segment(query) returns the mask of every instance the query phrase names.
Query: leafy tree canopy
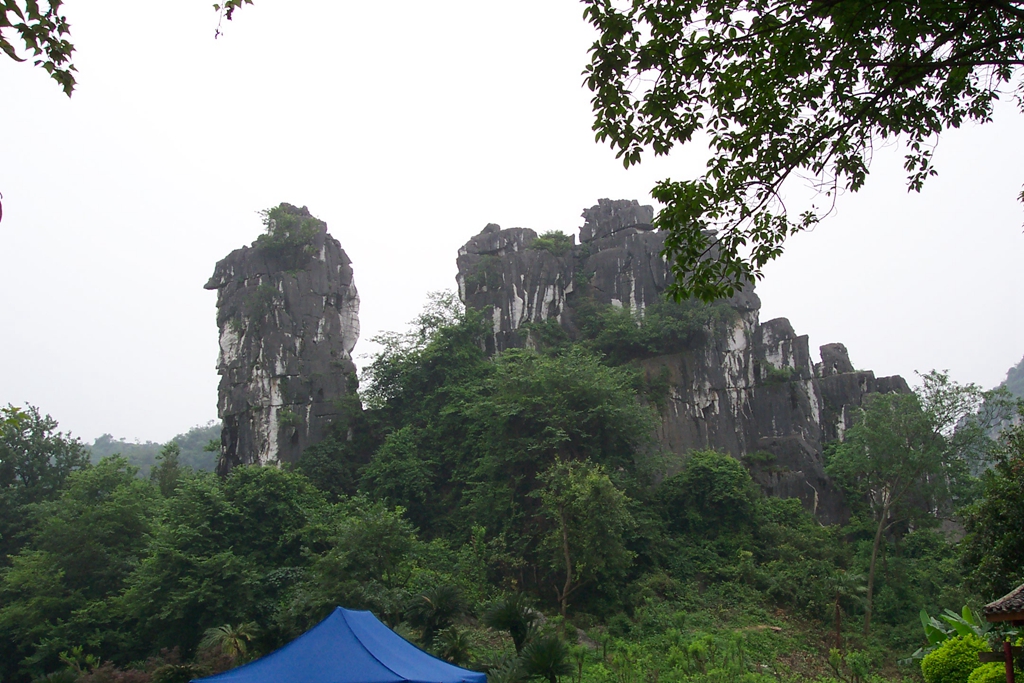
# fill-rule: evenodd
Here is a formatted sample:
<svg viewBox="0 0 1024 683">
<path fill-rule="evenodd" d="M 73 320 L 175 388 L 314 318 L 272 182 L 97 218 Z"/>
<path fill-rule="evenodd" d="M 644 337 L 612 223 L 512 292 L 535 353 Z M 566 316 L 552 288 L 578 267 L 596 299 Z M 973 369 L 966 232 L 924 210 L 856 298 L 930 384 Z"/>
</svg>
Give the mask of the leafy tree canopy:
<svg viewBox="0 0 1024 683">
<path fill-rule="evenodd" d="M 1021 561 L 1024 556 L 1024 494 L 1024 410 L 1019 423 L 1002 431 L 994 454 L 995 466 L 982 474 L 983 496 L 965 512 L 965 526 L 968 532 L 963 544 L 964 548 L 963 558 L 965 567 L 970 573 L 970 578 L 982 594 L 992 600 L 1008 592 L 1024 581 L 1024 566 Z"/>
<path fill-rule="evenodd" d="M 829 456 L 826 471 L 849 496 L 853 508 L 872 520 L 875 531 L 869 568 L 865 623 L 865 633 L 870 626 L 876 563 L 883 538 L 887 531 L 898 533 L 903 525 L 924 526 L 937 524 L 939 515 L 951 515 L 951 506 L 964 504 L 971 493 L 971 473 L 988 450 L 986 432 L 972 421 L 985 396 L 973 385 L 956 385 L 944 373 L 933 372 L 923 376 L 923 384 L 916 394 L 880 394 L 868 396 L 855 424 Z"/>
<path fill-rule="evenodd" d="M 78 439 L 57 431 L 57 422 L 48 415 L 42 416 L 34 406 L 22 409 L 10 405 L 0 409 L 0 567 L 6 563 L 8 555 L 14 553 L 20 546 L 20 535 L 25 531 L 28 520 L 25 506 L 56 498 L 69 475 L 75 471 L 89 466 L 88 452 Z"/>
<path fill-rule="evenodd" d="M 639 162 L 645 149 L 661 155 L 705 135 L 712 153 L 705 174 L 693 180 L 662 180 L 651 194 L 665 206 L 654 222 L 668 233 L 665 250 L 676 276 L 671 291 L 678 297 L 720 298 L 760 276 L 764 265 L 781 254 L 787 236 L 814 226 L 829 212 L 838 192 L 862 188 L 875 145 L 898 139 L 905 143 L 908 188 L 917 191 L 934 172 L 932 154 L 938 134 L 969 121 L 987 122 L 1001 93 L 1019 84 L 1019 67 L 1024 61 L 1024 3 L 1019 0 L 917 0 L 898 4 L 880 0 L 679 0 L 674 2 L 585 0 L 585 18 L 600 32 L 584 75 L 593 96 L 597 140 L 608 141 L 627 167 Z M 783 203 L 781 192 L 788 179 L 804 176 L 825 196 L 825 204 L 797 213 Z"/>
</svg>

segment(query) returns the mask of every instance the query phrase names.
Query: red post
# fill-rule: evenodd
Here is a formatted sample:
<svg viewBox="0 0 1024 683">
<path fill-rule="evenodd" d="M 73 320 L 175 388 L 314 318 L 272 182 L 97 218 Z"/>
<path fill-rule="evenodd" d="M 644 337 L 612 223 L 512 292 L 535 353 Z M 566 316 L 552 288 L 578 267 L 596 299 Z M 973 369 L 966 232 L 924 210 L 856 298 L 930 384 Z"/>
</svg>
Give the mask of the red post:
<svg viewBox="0 0 1024 683">
<path fill-rule="evenodd" d="M 1014 671 L 1014 667 L 1011 642 L 1005 639 L 1003 643 L 1004 656 L 1006 679 L 1007 683 L 1015 683 Z"/>
</svg>

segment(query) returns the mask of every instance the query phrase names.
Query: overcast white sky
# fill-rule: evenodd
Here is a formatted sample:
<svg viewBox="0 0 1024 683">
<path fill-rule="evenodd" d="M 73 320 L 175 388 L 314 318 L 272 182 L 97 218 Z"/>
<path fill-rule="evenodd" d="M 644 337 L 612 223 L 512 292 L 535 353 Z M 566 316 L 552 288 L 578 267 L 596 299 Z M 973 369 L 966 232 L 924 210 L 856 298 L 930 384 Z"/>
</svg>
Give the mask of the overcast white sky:
<svg viewBox="0 0 1024 683">
<path fill-rule="evenodd" d="M 428 291 L 454 287 L 456 249 L 487 223 L 575 232 L 581 210 L 602 197 L 648 199 L 656 179 L 699 174 L 704 150 L 686 149 L 625 172 L 609 149 L 592 141 L 589 98 L 581 77 L 592 35 L 573 0 L 448 0 L 365 3 L 311 0 L 256 0 L 214 41 L 216 17 L 208 2 L 68 1 L 80 84 L 70 101 L 41 70 L 0 58 L 0 185 L 5 213 L 0 228 L 0 404 L 35 404 L 83 440 L 102 435 L 160 441 L 216 417 L 216 294 L 202 289 L 217 260 L 260 234 L 257 211 L 284 201 L 306 206 L 326 222 L 353 261 L 364 329 L 356 360 L 377 331 L 400 328 L 420 310 Z M 816 346 L 844 341 L 856 366 L 885 375 L 948 368 L 955 379 L 993 387 L 1024 354 L 1023 208 L 1015 199 L 1024 181 L 1024 118 L 1007 106 L 992 124 L 945 135 L 937 153 L 940 173 L 919 196 L 906 194 L 897 149 L 879 152 L 865 191 L 840 198 L 838 212 L 811 234 L 798 236 L 758 287 L 763 303 L 762 320 L 785 315 Z"/>
</svg>

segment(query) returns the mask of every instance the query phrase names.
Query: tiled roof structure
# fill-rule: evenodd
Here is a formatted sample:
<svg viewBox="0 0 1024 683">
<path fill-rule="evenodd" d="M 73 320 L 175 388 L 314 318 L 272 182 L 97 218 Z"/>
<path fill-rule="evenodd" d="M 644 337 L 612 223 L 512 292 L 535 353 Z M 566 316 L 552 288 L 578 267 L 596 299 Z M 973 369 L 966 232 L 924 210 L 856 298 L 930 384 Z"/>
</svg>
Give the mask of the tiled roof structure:
<svg viewBox="0 0 1024 683">
<path fill-rule="evenodd" d="M 1000 620 L 999 617 L 1005 618 L 1011 615 L 1024 615 L 1024 583 L 1003 597 L 984 606 L 983 611 L 984 614 L 989 621 Z"/>
</svg>

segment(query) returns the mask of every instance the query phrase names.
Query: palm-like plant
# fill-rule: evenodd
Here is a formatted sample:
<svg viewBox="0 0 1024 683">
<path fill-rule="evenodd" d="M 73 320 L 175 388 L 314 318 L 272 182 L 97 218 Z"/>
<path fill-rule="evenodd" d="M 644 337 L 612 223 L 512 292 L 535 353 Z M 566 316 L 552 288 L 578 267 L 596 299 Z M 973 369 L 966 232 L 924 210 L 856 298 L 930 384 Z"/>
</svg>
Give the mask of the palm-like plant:
<svg viewBox="0 0 1024 683">
<path fill-rule="evenodd" d="M 550 635 L 540 638 L 536 638 L 525 647 L 520 658 L 522 669 L 529 678 L 544 678 L 550 683 L 558 683 L 558 676 L 572 675 L 573 671 L 568 648 L 560 638 L 554 635 Z"/>
<path fill-rule="evenodd" d="M 242 661 L 246 657 L 248 644 L 253 639 L 257 625 L 250 622 L 236 626 L 228 624 L 211 628 L 206 630 L 200 643 L 200 648 L 208 648 L 217 647 L 234 662 Z"/>
<path fill-rule="evenodd" d="M 523 669 L 521 659 L 517 656 L 506 655 L 501 656 L 486 667 L 488 683 L 520 683 L 526 679 L 526 674 Z"/>
<path fill-rule="evenodd" d="M 407 610 L 407 617 L 411 624 L 422 629 L 422 642 L 426 645 L 431 645 L 439 632 L 450 627 L 455 619 L 465 613 L 467 606 L 465 600 L 457 587 L 450 584 L 441 584 L 415 597 Z"/>
<path fill-rule="evenodd" d="M 496 630 L 508 631 L 513 640 L 517 654 L 522 652 L 534 628 L 538 615 L 527 597 L 521 593 L 502 598 L 491 605 L 482 616 L 482 620 L 485 625 Z"/>
<path fill-rule="evenodd" d="M 472 649 L 473 643 L 468 633 L 452 626 L 438 632 L 436 639 L 438 656 L 446 661 L 457 666 L 468 664 L 472 659 Z"/>
<path fill-rule="evenodd" d="M 165 663 L 153 671 L 151 678 L 152 683 L 187 683 L 207 673 L 197 665 L 190 663 Z"/>
</svg>

